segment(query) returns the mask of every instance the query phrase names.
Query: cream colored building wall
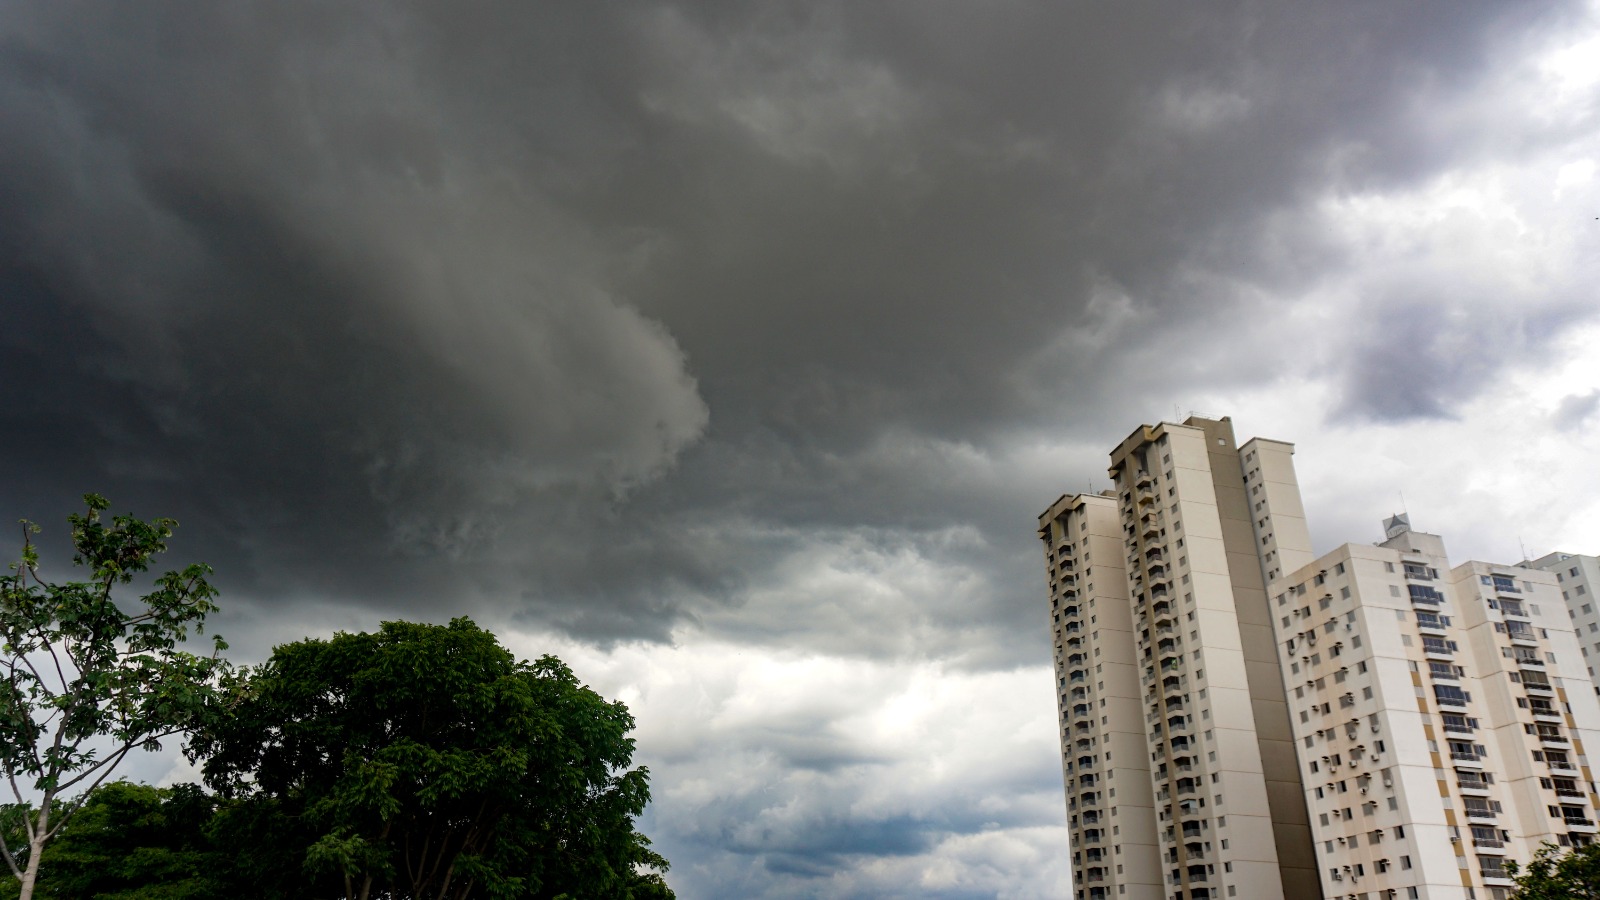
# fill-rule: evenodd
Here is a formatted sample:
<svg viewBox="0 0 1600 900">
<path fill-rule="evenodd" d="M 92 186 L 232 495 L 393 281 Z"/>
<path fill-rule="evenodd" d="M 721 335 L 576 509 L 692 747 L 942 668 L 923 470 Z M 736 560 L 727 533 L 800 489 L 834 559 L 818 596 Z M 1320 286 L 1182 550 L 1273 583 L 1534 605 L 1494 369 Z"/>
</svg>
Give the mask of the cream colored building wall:
<svg viewBox="0 0 1600 900">
<path fill-rule="evenodd" d="M 1292 716 L 1323 888 L 1328 896 L 1395 890 L 1402 897 L 1413 887 L 1421 898 L 1466 898 L 1466 888 L 1450 839 L 1450 821 L 1436 778 L 1439 762 L 1420 676 L 1411 669 L 1421 647 L 1395 551 L 1361 545 L 1346 545 L 1284 576 L 1273 599 L 1283 670 L 1291 691 Z"/>
<path fill-rule="evenodd" d="M 1143 646 L 1152 650 L 1142 675 L 1148 712 L 1164 713 L 1166 676 L 1182 675 L 1184 708 L 1192 730 L 1173 732 L 1164 714 L 1150 715 L 1148 738 L 1158 763 L 1152 771 L 1169 893 L 1206 889 L 1212 897 L 1282 898 L 1286 879 L 1277 850 L 1284 836 L 1276 825 L 1264 767 L 1258 718 L 1276 693 L 1278 746 L 1287 745 L 1281 679 L 1268 667 L 1266 684 L 1253 684 L 1244 629 L 1269 629 L 1230 424 L 1191 419 L 1185 426 L 1165 424 L 1139 429 L 1112 454 L 1112 472 L 1122 503 L 1130 566 L 1137 566 L 1153 553 L 1165 566 L 1162 578 L 1142 578 L 1137 569 L 1130 575 L 1130 594 L 1138 608 L 1141 593 L 1151 597 L 1135 627 L 1155 626 L 1156 597 L 1171 603 L 1180 648 L 1171 653 L 1156 652 L 1158 640 L 1146 640 Z M 1164 773 L 1180 759 L 1193 759 L 1200 790 L 1180 797 L 1172 792 L 1180 780 Z M 1287 809 L 1290 834 L 1301 816 L 1301 859 L 1311 858 L 1301 807 Z M 1195 838 L 1185 839 L 1176 833 L 1186 820 L 1201 829 Z M 1194 737 L 1193 753 L 1175 750 L 1179 737 Z M 1172 672 L 1156 670 L 1164 658 L 1179 667 Z"/>
<path fill-rule="evenodd" d="M 1482 703 L 1494 728 L 1509 806 L 1515 806 L 1508 853 L 1525 861 L 1545 841 L 1564 843 L 1587 840 L 1597 832 L 1595 809 L 1599 803 L 1586 753 L 1600 738 L 1600 709 L 1575 632 L 1553 572 L 1470 561 L 1451 571 L 1451 581 L 1482 677 Z M 1548 758 L 1551 750 L 1566 753 L 1573 769 L 1555 769 Z M 1540 691 L 1527 685 L 1529 672 L 1546 677 L 1551 689 Z M 1551 743 L 1527 731 L 1553 726 L 1560 739 Z M 1525 623 L 1531 631 L 1518 639 L 1507 632 L 1515 622 Z M 1540 701 L 1549 705 L 1550 714 L 1540 715 L 1530 708 Z M 1580 810 L 1581 821 L 1568 821 L 1564 810 Z M 1571 779 L 1567 794 L 1557 793 L 1561 778 Z M 1533 658 L 1522 664 L 1515 657 L 1521 652 Z"/>
<path fill-rule="evenodd" d="M 1249 451 L 1236 446 L 1231 421 L 1188 420 L 1205 430 L 1213 485 L 1228 558 L 1228 569 L 1250 696 L 1255 739 L 1260 757 L 1280 874 L 1286 896 L 1309 896 L 1320 889 L 1290 723 L 1283 678 L 1274 645 L 1274 633 L 1263 575 L 1264 551 L 1278 555 L 1278 534 L 1263 543 L 1258 538 L 1252 506 L 1253 489 L 1271 477 L 1271 487 L 1298 509 L 1298 487 L 1289 458 L 1293 447 L 1276 441 L 1252 440 Z M 1310 546 L 1302 515 L 1298 520 L 1285 516 L 1289 528 L 1283 535 L 1285 552 L 1310 558 Z M 1272 447 L 1267 473 L 1242 461 L 1248 456 L 1259 464 L 1258 447 Z"/>
<path fill-rule="evenodd" d="M 1535 755 L 1553 746 L 1525 733 L 1539 720 L 1517 700 L 1539 695 L 1521 683 L 1523 670 L 1547 671 L 1563 735 L 1568 737 L 1584 794 L 1592 794 L 1589 770 L 1576 754 L 1595 740 L 1599 709 L 1551 575 L 1475 562 L 1450 569 L 1441 538 L 1407 530 L 1379 546 L 1347 545 L 1285 576 L 1274 588 L 1273 606 L 1282 658 L 1325 889 L 1329 895 L 1417 890 L 1420 897 L 1505 897 L 1511 882 L 1496 873 L 1504 858 L 1526 859 L 1542 840 L 1586 840 L 1593 826 L 1548 812 L 1563 801 L 1551 790 L 1555 773 Z M 1528 622 L 1527 637 L 1513 641 L 1503 629 L 1509 618 Z M 1435 684 L 1464 691 L 1464 706 L 1435 695 Z M 1483 579 L 1518 573 L 1511 590 L 1483 584 Z M 1519 649 L 1538 653 L 1537 664 L 1524 667 L 1515 660 Z M 1424 629 L 1418 611 L 1439 616 L 1442 629 Z M 1521 601 L 1520 615 L 1507 615 L 1505 597 Z M 1592 821 L 1595 796 L 1583 797 L 1584 818 Z M 1498 803 L 1498 811 L 1468 813 L 1470 805 Z M 1427 603 L 1430 588 L 1440 603 Z"/>
<path fill-rule="evenodd" d="M 1257 438 L 1246 443 L 1241 449 L 1241 462 L 1248 491 L 1248 501 L 1265 582 L 1269 585 L 1281 580 L 1285 572 L 1291 572 L 1311 562 L 1314 556 L 1301 495 L 1293 463 L 1293 444 Z"/>
<path fill-rule="evenodd" d="M 1061 733 L 1063 779 L 1066 786 L 1075 897 L 1129 897 L 1138 900 L 1156 900 L 1163 895 L 1149 757 L 1144 745 L 1143 712 L 1122 549 L 1121 525 L 1115 499 L 1096 495 L 1064 496 L 1040 517 L 1039 534 L 1044 543 L 1049 573 Z M 1082 785 L 1085 774 L 1095 780 L 1093 785 Z M 1081 703 L 1089 708 L 1085 714 L 1076 713 Z"/>
<path fill-rule="evenodd" d="M 1166 444 L 1156 484 L 1169 517 L 1169 540 L 1186 563 L 1177 564 L 1180 611 L 1190 627 L 1186 669 L 1197 686 L 1198 726 L 1207 774 L 1213 777 L 1206 796 L 1216 858 L 1226 863 L 1216 872 L 1238 889 L 1280 880 L 1242 647 L 1227 554 L 1213 485 L 1207 436 L 1203 429 L 1168 426 Z"/>
</svg>

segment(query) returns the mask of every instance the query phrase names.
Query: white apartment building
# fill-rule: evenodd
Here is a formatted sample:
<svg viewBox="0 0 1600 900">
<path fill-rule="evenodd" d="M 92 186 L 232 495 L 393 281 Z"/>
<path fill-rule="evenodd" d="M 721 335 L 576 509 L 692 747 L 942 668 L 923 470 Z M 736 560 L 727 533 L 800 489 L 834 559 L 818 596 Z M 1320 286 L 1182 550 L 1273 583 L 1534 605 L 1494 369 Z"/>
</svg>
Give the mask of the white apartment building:
<svg viewBox="0 0 1600 900">
<path fill-rule="evenodd" d="M 1586 568 L 1568 562 L 1560 572 L 1473 562 L 1451 567 L 1439 536 L 1413 531 L 1404 515 L 1390 519 L 1378 545 L 1348 544 L 1314 558 L 1288 443 L 1257 439 L 1235 448 L 1230 421 L 1190 418 L 1182 425 L 1143 426 L 1112 453 L 1113 492 L 1062 498 L 1039 519 L 1051 571 L 1052 607 L 1076 898 L 1299 898 L 1500 900 L 1510 892 L 1503 860 L 1527 860 L 1543 841 L 1571 845 L 1594 840 L 1598 797 L 1585 749 L 1600 740 L 1600 707 L 1580 649 L 1585 622 L 1566 613 Z"/>
<path fill-rule="evenodd" d="M 1600 738 L 1600 710 L 1551 575 L 1474 561 L 1450 568 L 1440 537 L 1412 531 L 1402 516 L 1390 520 L 1387 540 L 1375 546 L 1348 544 L 1279 578 L 1271 586 L 1302 771 L 1326 896 L 1354 898 L 1505 898 L 1511 885 L 1502 868 L 1506 857 L 1527 861 L 1543 841 L 1569 845 L 1593 840 L 1597 797 L 1584 748 Z"/>
<path fill-rule="evenodd" d="M 1592 680 L 1596 678 L 1596 666 L 1600 664 L 1600 601 L 1595 592 L 1600 585 L 1600 557 L 1557 552 L 1523 564 L 1524 566 L 1554 573 L 1580 641 L 1588 672 Z"/>
</svg>

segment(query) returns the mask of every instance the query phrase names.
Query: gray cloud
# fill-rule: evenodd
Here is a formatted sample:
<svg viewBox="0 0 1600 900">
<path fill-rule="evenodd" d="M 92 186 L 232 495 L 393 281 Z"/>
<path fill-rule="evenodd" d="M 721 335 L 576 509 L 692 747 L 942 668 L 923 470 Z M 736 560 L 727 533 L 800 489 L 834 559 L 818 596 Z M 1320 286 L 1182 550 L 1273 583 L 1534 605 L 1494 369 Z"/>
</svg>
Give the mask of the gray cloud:
<svg viewBox="0 0 1600 900">
<path fill-rule="evenodd" d="M 335 627 L 381 616 L 442 617 L 459 612 L 612 647 L 701 636 L 842 658 L 1002 672 L 1047 658 L 1032 516 L 1061 491 L 1096 486 L 1106 446 L 1138 421 L 1287 376 L 1333 386 L 1331 421 L 1393 423 L 1454 416 L 1507 374 L 1536 368 L 1562 334 L 1594 318 L 1585 268 L 1494 255 L 1517 241 L 1469 219 L 1422 226 L 1362 210 L 1360 198 L 1409 195 L 1457 169 L 1562 152 L 1594 136 L 1594 110 L 1557 117 L 1528 100 L 1532 52 L 1582 21 L 1582 5 L 1392 4 L 1133 8 L 1107 5 L 627 3 L 574 7 L 392 3 L 359 7 L 248 3 L 170 11 L 57 3 L 11 4 L 0 21 L 0 356 L 13 426 L 0 446 L 4 508 L 52 524 L 84 489 L 108 493 L 118 507 L 181 518 L 179 553 L 217 566 L 241 653 L 258 655 L 293 622 Z M 687 822 L 685 875 L 708 896 L 761 895 L 766 878 L 827 878 L 841 894 L 892 891 L 852 879 L 865 858 L 933 852 L 944 833 L 978 834 L 947 808 L 850 818 L 842 792 L 820 795 L 787 837 L 717 841 L 762 802 L 747 792 Z M 772 765 L 773 779 L 891 764 L 816 737 Z M 1594 404 L 1574 394 L 1555 422 L 1576 429 Z"/>
<path fill-rule="evenodd" d="M 1553 426 L 1559 431 L 1574 431 L 1593 417 L 1596 411 L 1600 409 L 1600 388 L 1584 394 L 1572 394 L 1563 398 L 1553 417 Z"/>
</svg>

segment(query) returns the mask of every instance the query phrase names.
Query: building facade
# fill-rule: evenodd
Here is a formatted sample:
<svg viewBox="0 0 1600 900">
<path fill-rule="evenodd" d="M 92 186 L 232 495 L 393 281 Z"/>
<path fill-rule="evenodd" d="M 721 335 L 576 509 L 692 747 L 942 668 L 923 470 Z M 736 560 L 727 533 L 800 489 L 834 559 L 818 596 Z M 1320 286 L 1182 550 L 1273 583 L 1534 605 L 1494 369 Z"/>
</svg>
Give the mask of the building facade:
<svg viewBox="0 0 1600 900">
<path fill-rule="evenodd" d="M 1600 664 L 1600 603 L 1594 592 L 1600 585 L 1600 557 L 1558 552 L 1524 563 L 1525 567 L 1540 569 L 1554 574 L 1580 642 L 1588 673 L 1592 680 L 1596 679 L 1596 666 Z"/>
<path fill-rule="evenodd" d="M 1385 540 L 1313 555 L 1289 443 L 1256 439 L 1236 448 L 1230 421 L 1190 418 L 1180 425 L 1143 426 L 1111 453 L 1112 492 L 1061 498 L 1039 520 L 1050 569 L 1063 753 L 1077 900 L 1130 896 L 1182 900 L 1214 897 L 1499 900 L 1510 892 L 1503 861 L 1528 859 L 1543 841 L 1571 846 L 1593 841 L 1598 797 L 1585 749 L 1600 740 L 1600 703 L 1586 666 L 1600 658 L 1600 620 L 1586 661 L 1578 596 L 1591 597 L 1589 570 L 1569 554 L 1515 567 L 1477 562 L 1450 565 L 1441 537 L 1412 530 L 1404 515 L 1386 521 Z"/>
<path fill-rule="evenodd" d="M 1063 497 L 1040 517 L 1040 533 L 1050 562 L 1065 775 L 1074 845 L 1074 879 L 1079 900 L 1119 897 L 1180 898 L 1306 898 L 1320 896 L 1310 833 L 1249 507 L 1230 422 L 1192 418 L 1184 424 L 1141 427 L 1111 454 L 1112 493 Z M 1112 809 L 1090 810 L 1088 795 Z M 1095 837 L 1112 841 L 1109 849 L 1090 842 Z M 1110 821 L 1109 835 L 1094 826 Z"/>
</svg>

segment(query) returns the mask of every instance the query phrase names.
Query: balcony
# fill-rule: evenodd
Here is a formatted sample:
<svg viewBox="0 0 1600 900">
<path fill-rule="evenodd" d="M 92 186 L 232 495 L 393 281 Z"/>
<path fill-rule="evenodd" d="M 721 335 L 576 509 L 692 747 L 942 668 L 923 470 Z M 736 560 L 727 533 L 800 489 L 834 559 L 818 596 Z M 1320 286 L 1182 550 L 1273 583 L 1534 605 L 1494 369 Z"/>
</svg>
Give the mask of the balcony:
<svg viewBox="0 0 1600 900">
<path fill-rule="evenodd" d="M 1432 581 L 1433 577 L 1425 566 L 1423 566 L 1406 563 L 1404 566 L 1404 575 L 1406 579 L 1414 581 Z"/>
<path fill-rule="evenodd" d="M 1430 632 L 1442 635 L 1448 633 L 1448 619 L 1436 616 L 1427 616 L 1419 615 L 1417 621 L 1419 629 L 1425 632 Z"/>
<path fill-rule="evenodd" d="M 1423 647 L 1424 655 L 1428 657 L 1436 657 L 1444 659 L 1453 659 L 1456 648 L 1454 642 L 1447 641 L 1439 638 L 1424 636 L 1423 641 Z"/>
<path fill-rule="evenodd" d="M 1557 729 L 1550 726 L 1542 726 L 1537 726 L 1537 736 L 1540 741 L 1547 744 L 1559 744 L 1564 745 L 1569 743 L 1568 739 Z"/>
<path fill-rule="evenodd" d="M 1451 759 L 1457 764 L 1471 766 L 1479 768 L 1483 768 L 1482 757 L 1475 752 L 1453 751 L 1450 754 Z"/>
<path fill-rule="evenodd" d="M 1584 817 L 1563 818 L 1564 825 L 1572 831 L 1588 834 L 1600 833 L 1600 828 L 1597 828 L 1595 822 L 1591 819 Z"/>
<path fill-rule="evenodd" d="M 1507 634 L 1513 643 L 1533 646 L 1537 646 L 1537 637 L 1532 628 L 1521 622 L 1512 621 L 1507 623 Z M 1522 626 L 1515 628 L 1511 626 Z"/>
<path fill-rule="evenodd" d="M 1546 680 L 1531 680 L 1532 673 L 1525 673 L 1522 677 L 1522 683 L 1525 690 L 1550 694 L 1554 693 L 1553 686 Z"/>
</svg>

